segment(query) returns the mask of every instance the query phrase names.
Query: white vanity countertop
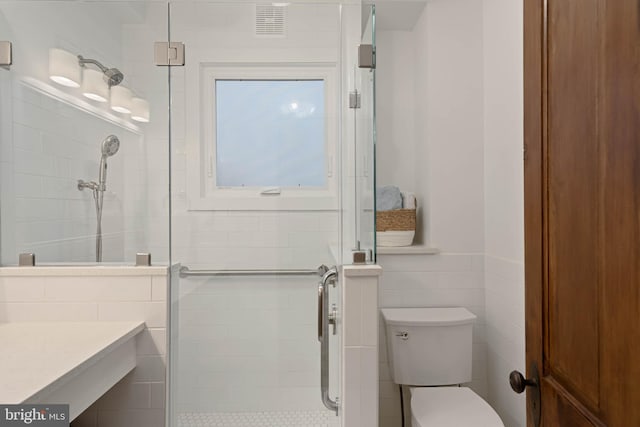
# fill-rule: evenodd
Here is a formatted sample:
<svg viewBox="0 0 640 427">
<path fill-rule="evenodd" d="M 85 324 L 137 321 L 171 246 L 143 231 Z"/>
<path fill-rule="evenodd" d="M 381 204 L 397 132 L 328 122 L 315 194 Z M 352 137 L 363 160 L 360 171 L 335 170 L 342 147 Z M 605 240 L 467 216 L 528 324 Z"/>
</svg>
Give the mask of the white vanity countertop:
<svg viewBox="0 0 640 427">
<path fill-rule="evenodd" d="M 32 323 L 0 323 L 0 401 L 4 404 L 15 404 L 31 401 L 36 401 L 60 387 L 92 366 L 143 330 L 145 326 L 144 322 L 36 322 Z"/>
</svg>

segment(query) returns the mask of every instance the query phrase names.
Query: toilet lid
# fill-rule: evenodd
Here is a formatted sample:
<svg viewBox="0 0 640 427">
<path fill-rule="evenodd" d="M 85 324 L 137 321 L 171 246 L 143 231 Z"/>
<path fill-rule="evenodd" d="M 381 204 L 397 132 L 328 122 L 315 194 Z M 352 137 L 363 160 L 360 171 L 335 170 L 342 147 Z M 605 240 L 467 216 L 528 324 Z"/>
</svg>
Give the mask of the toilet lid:
<svg viewBox="0 0 640 427">
<path fill-rule="evenodd" d="M 416 427 L 505 427 L 500 418 L 487 402 L 467 387 L 432 387 L 428 388 L 412 388 L 411 407 L 412 416 L 418 424 Z"/>
</svg>

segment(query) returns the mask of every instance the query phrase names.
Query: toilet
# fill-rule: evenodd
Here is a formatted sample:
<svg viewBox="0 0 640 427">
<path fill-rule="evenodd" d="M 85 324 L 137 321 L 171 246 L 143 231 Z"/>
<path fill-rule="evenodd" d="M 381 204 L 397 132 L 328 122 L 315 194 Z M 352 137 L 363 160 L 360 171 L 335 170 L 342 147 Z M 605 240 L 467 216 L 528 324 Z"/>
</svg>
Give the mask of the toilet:
<svg viewBox="0 0 640 427">
<path fill-rule="evenodd" d="M 490 405 L 468 387 L 460 387 L 459 384 L 471 382 L 472 376 L 472 328 L 476 316 L 464 308 L 390 308 L 381 310 L 386 324 L 388 357 L 393 381 L 397 384 L 409 386 L 411 393 L 411 411 L 412 427 L 505 427 L 500 418 Z"/>
</svg>

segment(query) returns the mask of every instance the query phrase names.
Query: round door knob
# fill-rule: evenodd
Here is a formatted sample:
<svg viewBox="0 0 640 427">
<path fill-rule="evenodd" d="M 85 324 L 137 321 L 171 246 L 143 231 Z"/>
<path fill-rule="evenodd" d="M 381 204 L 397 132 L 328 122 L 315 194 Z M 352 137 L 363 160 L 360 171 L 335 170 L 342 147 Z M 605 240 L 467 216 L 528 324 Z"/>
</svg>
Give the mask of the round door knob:
<svg viewBox="0 0 640 427">
<path fill-rule="evenodd" d="M 519 394 L 523 392 L 526 387 L 537 387 L 537 381 L 532 379 L 525 379 L 523 375 L 518 371 L 512 371 L 509 376 L 509 380 L 511 387 L 515 392 Z"/>
</svg>

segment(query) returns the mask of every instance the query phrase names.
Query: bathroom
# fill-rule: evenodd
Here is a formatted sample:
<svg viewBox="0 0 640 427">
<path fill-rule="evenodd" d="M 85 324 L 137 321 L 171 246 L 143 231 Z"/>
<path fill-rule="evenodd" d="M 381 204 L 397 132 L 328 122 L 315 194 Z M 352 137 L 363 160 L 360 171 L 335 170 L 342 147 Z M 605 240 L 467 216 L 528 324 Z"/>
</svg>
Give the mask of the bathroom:
<svg viewBox="0 0 640 427">
<path fill-rule="evenodd" d="M 477 316 L 473 329 L 473 378 L 469 386 L 495 409 L 505 426 L 525 426 L 525 400 L 509 388 L 509 371 L 524 370 L 524 286 L 522 140 L 522 3 L 504 0 L 377 1 L 375 7 L 356 1 L 296 1 L 285 3 L 174 1 L 0 1 L 0 41 L 12 41 L 12 64 L 0 70 L 0 323 L 146 322 L 135 338 L 135 369 L 96 394 L 71 423 L 75 426 L 285 425 L 282 417 L 295 417 L 292 425 L 401 426 L 399 387 L 391 381 L 384 324 L 378 308 L 463 306 Z M 222 175 L 221 149 L 202 142 L 215 138 L 216 82 L 260 81 L 323 83 L 320 97 L 310 86 L 304 89 L 310 100 L 288 105 L 288 115 L 304 118 L 320 110 L 321 125 L 309 119 L 296 137 L 325 134 L 295 151 L 283 145 L 277 153 L 246 142 L 257 136 L 249 131 L 227 148 L 231 164 L 239 153 L 248 179 L 265 179 L 265 184 L 238 185 L 235 174 Z M 394 185 L 417 195 L 417 233 L 411 247 L 375 247 L 374 185 Z M 107 87 L 108 103 L 86 97 L 86 87 L 69 87 L 50 80 L 54 59 L 51 48 L 82 56 L 123 74 L 124 82 Z M 338 334 L 329 334 L 325 367 L 316 330 L 319 266 L 338 267 L 337 286 L 327 281 L 328 307 L 338 312 Z M 184 42 L 184 65 L 157 65 L 159 42 Z M 266 133 L 270 131 L 258 104 L 251 117 L 241 119 L 228 132 L 242 132 L 248 120 Z M 375 71 L 359 63 L 358 45 L 375 45 Z M 125 112 L 113 109 L 122 87 L 139 100 Z M 97 260 L 97 205 L 101 205 L 101 260 Z M 35 267 L 17 267 L 22 253 L 35 253 Z M 86 76 L 102 68 L 88 61 L 74 71 Z M 289 177 L 308 179 L 310 189 L 296 189 Z M 257 172 L 274 165 L 279 182 Z M 321 401 L 321 396 L 339 406 L 337 418 Z M 359 108 L 349 108 L 351 94 L 359 95 Z M 180 44 L 166 55 L 180 61 Z M 228 103 L 232 112 L 252 101 Z M 365 258 L 365 265 L 354 264 L 354 253 Z M 257 416 L 267 417 L 257 424 L 246 421 Z"/>
</svg>

